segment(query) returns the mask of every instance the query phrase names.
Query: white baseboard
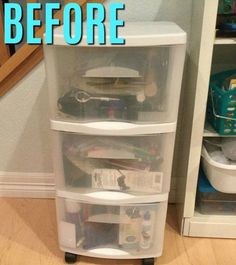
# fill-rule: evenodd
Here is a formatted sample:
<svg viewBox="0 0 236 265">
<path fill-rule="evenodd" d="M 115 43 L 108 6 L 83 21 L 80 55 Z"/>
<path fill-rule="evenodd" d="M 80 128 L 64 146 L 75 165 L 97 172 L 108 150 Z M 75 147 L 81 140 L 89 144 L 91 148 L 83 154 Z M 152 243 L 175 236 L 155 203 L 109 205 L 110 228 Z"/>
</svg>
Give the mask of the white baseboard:
<svg viewBox="0 0 236 265">
<path fill-rule="evenodd" d="M 18 197 L 41 198 L 55 198 L 55 194 L 54 173 L 36 173 L 14 172 L 0 172 L 0 197 Z"/>
<path fill-rule="evenodd" d="M 8 172 L 0 172 L 0 197 L 11 197 L 46 198 L 55 198 L 55 178 L 53 173 L 42 173 Z M 169 196 L 169 203 L 175 203 L 175 181 L 172 181 L 172 185 Z"/>
</svg>

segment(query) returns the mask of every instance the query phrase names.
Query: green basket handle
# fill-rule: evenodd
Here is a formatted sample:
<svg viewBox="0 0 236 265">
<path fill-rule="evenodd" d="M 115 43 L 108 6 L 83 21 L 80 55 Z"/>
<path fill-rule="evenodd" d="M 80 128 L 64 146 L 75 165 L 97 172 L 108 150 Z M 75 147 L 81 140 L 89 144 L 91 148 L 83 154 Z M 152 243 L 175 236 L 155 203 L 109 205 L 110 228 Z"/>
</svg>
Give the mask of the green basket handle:
<svg viewBox="0 0 236 265">
<path fill-rule="evenodd" d="M 236 121 L 236 118 L 231 118 L 224 116 L 222 116 L 216 113 L 214 101 L 213 96 L 213 91 L 211 87 L 210 86 L 211 93 L 211 97 L 212 105 L 213 113 L 215 117 L 224 119 L 229 120 Z"/>
</svg>

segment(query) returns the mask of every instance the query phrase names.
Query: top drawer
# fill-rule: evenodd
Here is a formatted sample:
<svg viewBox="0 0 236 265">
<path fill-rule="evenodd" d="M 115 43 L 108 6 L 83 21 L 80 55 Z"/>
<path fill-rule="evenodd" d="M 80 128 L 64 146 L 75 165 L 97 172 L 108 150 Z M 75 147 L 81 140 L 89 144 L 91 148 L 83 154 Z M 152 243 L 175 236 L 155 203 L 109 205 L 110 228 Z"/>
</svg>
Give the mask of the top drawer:
<svg viewBox="0 0 236 265">
<path fill-rule="evenodd" d="M 70 122 L 114 121 L 138 123 L 165 123 L 176 122 L 177 116 L 185 50 L 185 44 L 177 45 L 146 47 L 73 47 L 60 45 L 50 46 L 45 46 L 45 53 L 48 84 L 51 104 L 51 118 L 54 120 Z"/>
</svg>

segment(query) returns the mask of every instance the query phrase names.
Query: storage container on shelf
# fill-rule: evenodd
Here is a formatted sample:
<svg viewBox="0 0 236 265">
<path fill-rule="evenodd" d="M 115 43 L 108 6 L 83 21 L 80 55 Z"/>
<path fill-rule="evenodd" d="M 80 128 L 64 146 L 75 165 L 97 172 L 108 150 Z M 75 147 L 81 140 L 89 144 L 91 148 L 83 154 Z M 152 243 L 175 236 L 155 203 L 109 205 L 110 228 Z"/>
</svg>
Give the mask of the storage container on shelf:
<svg viewBox="0 0 236 265">
<path fill-rule="evenodd" d="M 118 201 L 116 205 L 110 205 L 85 202 L 78 199 L 58 197 L 57 199 L 59 240 L 61 249 L 66 252 L 74 253 L 87 256 L 117 259 L 133 259 L 155 257 L 160 256 L 162 251 L 162 242 L 164 234 L 165 218 L 167 206 L 167 202 L 154 203 L 150 204 L 133 204 L 119 205 Z"/>
<path fill-rule="evenodd" d="M 225 160 L 224 162 L 224 156 L 222 162 L 216 161 L 216 159 L 212 158 L 210 154 L 212 152 L 219 150 L 219 147 L 213 145 L 206 142 L 204 142 L 202 149 L 202 163 L 203 169 L 208 179 L 213 187 L 217 190 L 224 193 L 236 193 L 236 162 L 232 161 L 232 162 Z"/>
<path fill-rule="evenodd" d="M 207 110 L 207 114 L 206 116 L 208 121 L 220 135 L 236 135 L 236 88 L 227 90 L 223 89 L 223 84 L 226 79 L 233 75 L 236 75 L 236 70 L 231 70 L 216 74 L 212 76 L 210 81 L 208 101 Z"/>
<path fill-rule="evenodd" d="M 91 196 L 91 194 L 103 196 L 103 191 L 114 191 L 122 193 L 123 199 L 135 202 L 154 201 L 158 201 L 158 194 L 169 192 L 171 173 L 171 167 L 173 155 L 174 143 L 174 133 L 163 133 L 151 135 L 131 136 L 91 136 L 65 132 L 54 132 L 54 157 L 57 162 L 55 168 L 56 180 L 58 189 L 66 191 L 78 192 L 86 196 Z"/>
<path fill-rule="evenodd" d="M 210 215 L 208 214 L 217 215 L 236 215 L 236 194 L 234 194 L 222 193 L 213 188 L 212 186 L 206 177 L 202 169 L 200 169 L 199 174 L 198 186 L 197 190 L 196 203 L 197 208 L 200 213 L 203 214 Z"/>
<path fill-rule="evenodd" d="M 51 117 L 57 125 L 61 122 L 65 121 L 73 123 L 79 122 L 110 121 L 115 121 L 141 123 L 176 123 L 177 117 L 185 50 L 186 35 L 176 24 L 168 22 L 149 23 L 127 22 L 125 27 L 119 29 L 119 34 L 126 39 L 126 44 L 122 45 L 88 46 L 86 42 L 86 30 L 84 34 L 84 38 L 78 46 L 68 46 L 64 41 L 61 27 L 54 30 L 54 46 L 44 46 L 46 64 L 48 76 L 48 83 L 50 88 L 51 110 Z"/>
</svg>

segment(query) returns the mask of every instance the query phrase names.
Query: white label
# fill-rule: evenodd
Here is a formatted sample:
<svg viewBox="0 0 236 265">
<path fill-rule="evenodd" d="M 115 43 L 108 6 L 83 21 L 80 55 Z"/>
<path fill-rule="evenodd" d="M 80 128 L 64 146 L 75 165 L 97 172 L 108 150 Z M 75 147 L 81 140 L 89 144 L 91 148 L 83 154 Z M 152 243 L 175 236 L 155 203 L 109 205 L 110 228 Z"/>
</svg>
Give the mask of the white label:
<svg viewBox="0 0 236 265">
<path fill-rule="evenodd" d="M 162 192 L 162 188 L 163 172 L 135 171 L 128 170 L 106 169 L 94 169 L 92 173 L 92 187 L 96 189 L 107 189 L 112 190 L 127 191 L 132 190 L 130 191 L 145 192 Z"/>
</svg>

